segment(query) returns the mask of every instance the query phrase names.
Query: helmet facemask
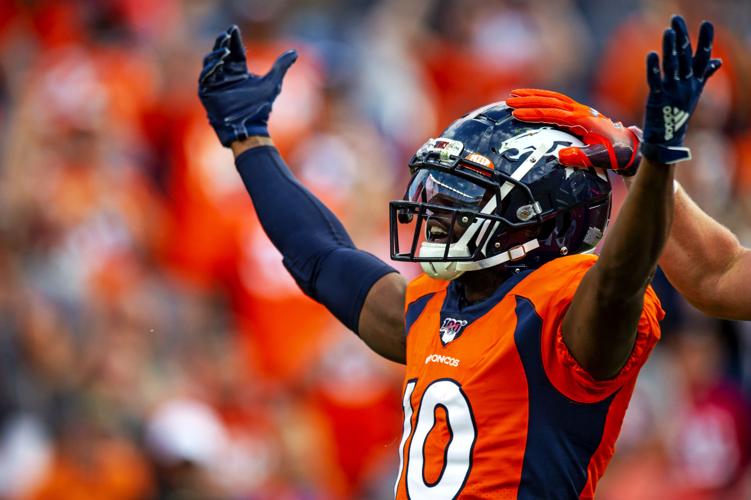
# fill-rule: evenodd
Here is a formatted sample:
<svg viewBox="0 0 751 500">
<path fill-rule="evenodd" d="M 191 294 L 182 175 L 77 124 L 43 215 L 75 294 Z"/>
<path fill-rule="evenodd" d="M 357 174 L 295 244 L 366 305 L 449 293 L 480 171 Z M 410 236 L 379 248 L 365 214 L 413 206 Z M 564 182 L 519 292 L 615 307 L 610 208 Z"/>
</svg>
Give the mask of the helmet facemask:
<svg viewBox="0 0 751 500">
<path fill-rule="evenodd" d="M 513 178 L 493 171 L 487 164 L 458 156 L 448 161 L 421 163 L 412 162 L 413 174 L 404 200 L 391 202 L 392 259 L 419 262 L 426 273 L 435 278 L 454 279 L 467 271 L 483 269 L 522 258 L 537 245 L 534 238 L 503 249 L 498 241 L 501 234 L 520 234 L 523 229 L 532 229 L 541 223 L 541 209 L 526 186 Z M 513 220 L 499 215 L 498 207 L 502 205 L 504 198 L 516 186 L 527 197 L 528 203 L 518 211 L 519 218 Z M 445 139 L 436 139 L 433 143 L 442 143 Z"/>
</svg>

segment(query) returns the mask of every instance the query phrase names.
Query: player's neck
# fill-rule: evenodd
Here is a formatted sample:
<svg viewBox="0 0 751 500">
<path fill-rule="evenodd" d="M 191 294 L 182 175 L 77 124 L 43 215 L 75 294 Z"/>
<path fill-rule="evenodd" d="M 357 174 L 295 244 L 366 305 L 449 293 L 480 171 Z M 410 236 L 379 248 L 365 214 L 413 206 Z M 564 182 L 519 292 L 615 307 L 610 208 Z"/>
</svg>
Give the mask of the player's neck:
<svg viewBox="0 0 751 500">
<path fill-rule="evenodd" d="M 511 276 L 511 272 L 504 267 L 500 267 L 465 273 L 456 280 L 463 285 L 464 299 L 470 304 L 485 299 L 491 295 Z"/>
</svg>

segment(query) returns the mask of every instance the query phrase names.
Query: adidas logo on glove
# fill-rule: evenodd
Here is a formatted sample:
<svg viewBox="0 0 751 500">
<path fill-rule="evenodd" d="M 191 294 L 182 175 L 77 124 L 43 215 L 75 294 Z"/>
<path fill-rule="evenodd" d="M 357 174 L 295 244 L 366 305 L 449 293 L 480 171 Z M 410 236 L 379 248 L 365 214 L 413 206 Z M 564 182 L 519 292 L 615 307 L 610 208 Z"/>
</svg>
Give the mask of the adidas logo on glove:
<svg viewBox="0 0 751 500">
<path fill-rule="evenodd" d="M 664 137 L 665 141 L 671 140 L 674 136 L 674 132 L 679 129 L 685 124 L 689 117 L 688 113 L 675 107 L 671 108 L 669 105 L 663 107 L 663 115 L 665 130 L 665 135 Z"/>
</svg>

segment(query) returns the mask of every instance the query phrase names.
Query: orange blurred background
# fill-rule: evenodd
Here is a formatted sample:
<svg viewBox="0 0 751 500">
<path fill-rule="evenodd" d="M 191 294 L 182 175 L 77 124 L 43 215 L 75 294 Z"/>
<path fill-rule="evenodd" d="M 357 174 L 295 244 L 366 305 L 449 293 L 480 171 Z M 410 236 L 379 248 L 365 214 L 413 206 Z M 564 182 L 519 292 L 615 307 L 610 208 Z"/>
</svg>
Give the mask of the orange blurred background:
<svg viewBox="0 0 751 500">
<path fill-rule="evenodd" d="M 626 124 L 640 124 L 646 93 L 645 52 L 660 48 L 660 36 L 672 13 L 683 13 L 694 33 L 703 17 L 716 23 L 715 50 L 725 64 L 709 84 L 688 133 L 695 160 L 680 167 L 679 179 L 701 206 L 751 245 L 751 5 L 748 1 L 446 0 L 65 0 L 0 0 L 0 497 L 11 499 L 378 499 L 392 497 L 401 424 L 401 367 L 378 358 L 320 307 L 302 295 L 258 224 L 229 152 L 220 147 L 196 96 L 196 78 L 215 35 L 234 22 L 244 31 L 251 70 L 263 73 L 280 52 L 293 46 L 302 56 L 288 74 L 272 115 L 271 134 L 296 175 L 341 218 L 357 245 L 388 260 L 387 201 L 403 195 L 409 157 L 426 138 L 436 135 L 454 119 L 477 106 L 501 99 L 515 86 L 559 89 Z M 751 499 L 751 325 L 705 318 L 687 305 L 659 275 L 655 283 L 667 312 L 663 340 L 642 373 L 614 459 L 599 488 L 598 499 Z M 616 207 L 625 194 L 620 179 L 614 178 Z M 418 273 L 413 266 L 398 267 L 408 277 Z"/>
</svg>

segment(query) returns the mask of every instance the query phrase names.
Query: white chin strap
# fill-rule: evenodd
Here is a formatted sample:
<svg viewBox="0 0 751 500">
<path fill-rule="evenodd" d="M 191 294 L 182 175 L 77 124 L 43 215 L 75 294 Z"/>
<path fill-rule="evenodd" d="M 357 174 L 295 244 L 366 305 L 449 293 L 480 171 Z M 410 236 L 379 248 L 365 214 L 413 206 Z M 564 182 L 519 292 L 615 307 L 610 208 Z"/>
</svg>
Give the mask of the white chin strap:
<svg viewBox="0 0 751 500">
<path fill-rule="evenodd" d="M 457 278 L 465 272 L 484 269 L 524 258 L 531 251 L 539 248 L 539 241 L 535 239 L 514 247 L 506 251 L 478 261 L 459 262 L 435 261 L 424 261 L 420 262 L 423 271 L 433 278 L 445 280 L 452 280 Z M 419 253 L 419 257 L 428 257 L 443 258 L 445 253 L 446 245 L 441 243 L 422 242 Z M 466 245 L 451 244 L 449 248 L 449 257 L 469 257 L 469 252 Z"/>
</svg>

